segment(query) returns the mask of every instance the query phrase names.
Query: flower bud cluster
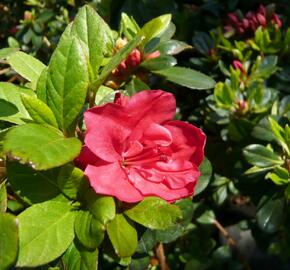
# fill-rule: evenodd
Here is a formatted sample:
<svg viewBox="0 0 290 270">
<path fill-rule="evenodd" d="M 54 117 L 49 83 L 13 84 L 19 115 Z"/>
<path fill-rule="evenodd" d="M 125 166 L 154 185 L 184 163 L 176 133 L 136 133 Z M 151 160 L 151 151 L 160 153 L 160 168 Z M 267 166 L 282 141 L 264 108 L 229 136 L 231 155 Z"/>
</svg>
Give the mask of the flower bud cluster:
<svg viewBox="0 0 290 270">
<path fill-rule="evenodd" d="M 261 4 L 256 12 L 252 11 L 247 12 L 245 16 L 244 17 L 242 13 L 238 11 L 231 13 L 228 14 L 227 23 L 224 28 L 226 32 L 231 32 L 233 31 L 239 33 L 237 34 L 242 34 L 250 32 L 254 32 L 258 29 L 257 28 L 261 26 L 265 28 L 269 25 L 276 25 L 276 27 L 281 28 L 282 24 L 281 20 L 275 12 L 271 14 L 269 14 L 269 12 L 265 6 L 262 5 Z"/>
</svg>

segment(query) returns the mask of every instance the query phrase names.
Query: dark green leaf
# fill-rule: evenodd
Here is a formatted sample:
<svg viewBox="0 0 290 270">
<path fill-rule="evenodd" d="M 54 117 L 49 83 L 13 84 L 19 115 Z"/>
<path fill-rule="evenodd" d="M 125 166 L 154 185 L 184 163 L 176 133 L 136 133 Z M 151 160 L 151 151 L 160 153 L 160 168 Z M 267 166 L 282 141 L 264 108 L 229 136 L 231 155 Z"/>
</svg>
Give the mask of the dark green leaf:
<svg viewBox="0 0 290 270">
<path fill-rule="evenodd" d="M 167 55 L 161 55 L 159 57 L 147 60 L 142 62 L 140 66 L 148 70 L 160 70 L 169 68 L 176 65 L 177 63 L 176 59 L 174 57 Z"/>
<path fill-rule="evenodd" d="M 165 229 L 175 224 L 182 218 L 182 214 L 180 210 L 177 206 L 170 204 L 163 200 L 159 198 L 155 197 L 147 197 L 142 201 L 132 208 L 124 212 L 129 218 L 142 225 L 151 229 Z"/>
<path fill-rule="evenodd" d="M 208 185 L 210 181 L 210 179 L 212 175 L 212 167 L 210 161 L 205 157 L 199 168 L 201 175 L 198 180 L 198 182 L 195 188 L 194 195 L 197 195 L 203 191 Z"/>
<path fill-rule="evenodd" d="M 273 233 L 277 231 L 282 223 L 284 216 L 284 199 L 282 198 L 268 198 L 264 197 L 261 202 L 257 213 L 257 222 L 260 228 L 264 231 L 268 233 Z"/>
<path fill-rule="evenodd" d="M 192 48 L 191 46 L 184 42 L 176 40 L 170 40 L 165 42 L 164 42 L 159 45 L 156 49 L 157 50 L 162 54 L 170 55 L 174 55 L 178 54 L 184 50 L 191 48 Z"/>
<path fill-rule="evenodd" d="M 35 124 L 26 124 L 12 128 L 8 131 L 4 139 L 4 152 L 15 159 L 19 159 L 21 163 L 27 163 L 34 167 L 37 170 L 44 170 L 63 165 L 73 160 L 80 153 L 81 147 L 81 142 L 75 138 L 65 138 L 60 131 L 52 127 Z"/>
<path fill-rule="evenodd" d="M 5 270 L 12 269 L 9 267 L 12 267 L 17 258 L 18 250 L 18 220 L 13 215 L 5 213 L 0 213 L 0 268 L 1 270 Z"/>
<path fill-rule="evenodd" d="M 206 210 L 201 216 L 197 218 L 197 221 L 201 224 L 211 224 L 213 223 L 215 219 L 215 215 L 213 211 L 211 210 Z"/>
<path fill-rule="evenodd" d="M 17 267 L 32 267 L 42 265 L 52 261 L 57 258 L 68 248 L 74 237 L 74 231 L 73 227 L 75 216 L 71 206 L 69 204 L 55 201 L 48 201 L 43 203 L 34 205 L 28 208 L 18 216 L 19 222 L 19 253 L 17 263 Z"/>
<path fill-rule="evenodd" d="M 284 162 L 279 156 L 272 151 L 266 147 L 261 145 L 256 144 L 252 144 L 244 148 L 243 153 L 246 160 L 251 164 L 260 167 L 268 167 L 276 165 L 282 165 Z"/>
<path fill-rule="evenodd" d="M 126 85 L 126 89 L 130 96 L 131 96 L 136 93 L 140 91 L 146 90 L 151 88 L 145 83 L 141 80 L 136 78 L 134 78 Z"/>
<path fill-rule="evenodd" d="M 137 237 L 137 232 L 135 228 L 130 224 L 122 214 L 117 214 L 114 219 L 110 222 L 108 223 L 107 228 L 107 232 L 110 239 L 117 255 L 120 257 L 124 258 L 129 257 L 134 254 L 136 250 L 138 242 Z"/>
<path fill-rule="evenodd" d="M 170 81 L 175 83 L 189 88 L 194 89 L 200 90 L 213 88 L 215 85 L 215 81 L 208 76 L 201 73 L 197 71 L 191 69 L 180 67 L 171 67 L 171 68 L 163 70 L 155 71 L 152 73 L 165 77 L 166 80 Z"/>
</svg>

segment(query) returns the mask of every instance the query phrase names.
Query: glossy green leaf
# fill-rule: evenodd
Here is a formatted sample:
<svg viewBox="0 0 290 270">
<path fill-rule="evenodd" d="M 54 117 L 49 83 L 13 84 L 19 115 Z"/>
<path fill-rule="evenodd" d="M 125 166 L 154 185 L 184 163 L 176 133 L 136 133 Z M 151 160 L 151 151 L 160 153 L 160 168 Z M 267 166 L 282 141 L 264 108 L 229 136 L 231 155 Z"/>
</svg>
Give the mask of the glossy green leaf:
<svg viewBox="0 0 290 270">
<path fill-rule="evenodd" d="M 48 68 L 45 68 L 42 72 L 37 82 L 36 90 L 37 96 L 38 98 L 47 104 L 47 97 L 46 88 L 47 72 Z"/>
<path fill-rule="evenodd" d="M 157 50 L 162 54 L 170 55 L 174 55 L 178 54 L 183 51 L 187 49 L 192 48 L 191 46 L 184 42 L 176 40 L 171 40 L 164 42 L 159 45 L 158 46 L 156 49 Z"/>
<path fill-rule="evenodd" d="M 138 242 L 137 237 L 137 232 L 135 228 L 130 224 L 122 214 L 117 214 L 114 219 L 110 222 L 108 223 L 107 227 L 107 231 L 110 241 L 111 241 L 115 251 L 118 256 L 124 258 L 129 257 L 134 254 L 136 250 Z"/>
<path fill-rule="evenodd" d="M 53 112 L 59 125 L 60 129 L 65 130 L 69 127 L 79 114 L 84 104 L 87 92 L 89 79 L 89 75 L 86 57 L 81 44 L 79 40 L 75 37 L 63 38 L 54 52 L 49 63 L 47 74 L 46 89 L 46 94 L 47 104 Z"/>
<path fill-rule="evenodd" d="M 101 243 L 103 240 L 105 232 L 105 228 L 99 221 L 94 218 L 90 212 L 81 210 L 77 213 L 74 227 L 76 235 L 81 244 L 86 248 L 95 250 Z"/>
<path fill-rule="evenodd" d="M 4 139 L 4 152 L 8 154 L 11 157 L 17 159 L 22 163 L 27 163 L 37 170 L 45 170 L 63 165 L 73 160 L 80 152 L 82 144 L 77 138 L 65 138 L 61 132 L 54 128 L 47 126 L 35 124 L 26 124 L 12 128 L 8 131 Z"/>
<path fill-rule="evenodd" d="M 110 29 L 103 19 L 98 15 L 92 7 L 86 5 L 80 9 L 75 18 L 73 23 L 72 30 L 72 34 L 77 36 L 88 48 L 89 60 L 93 71 L 94 76 L 99 68 L 105 55 L 113 51 L 114 43 L 113 37 Z"/>
<path fill-rule="evenodd" d="M 28 208 L 18 216 L 19 224 L 19 253 L 17 263 L 17 267 L 32 267 L 42 265 L 52 261 L 57 258 L 68 248 L 74 237 L 74 231 L 73 227 L 75 216 L 71 206 L 69 204 L 55 201 L 47 201 L 47 202 L 36 204 Z"/>
<path fill-rule="evenodd" d="M 9 56 L 7 60 L 13 69 L 23 77 L 29 81 L 31 82 L 33 90 L 34 89 L 36 88 L 36 84 L 41 73 L 46 66 L 41 62 L 37 59 L 32 56 L 20 51 L 18 51 Z"/>
<path fill-rule="evenodd" d="M 195 188 L 194 195 L 197 195 L 203 191 L 208 185 L 210 181 L 210 179 L 212 175 L 212 167 L 210 161 L 205 157 L 199 168 L 201 175 L 198 180 L 198 182 Z"/>
<path fill-rule="evenodd" d="M 273 55 L 268 55 L 262 59 L 261 64 L 256 71 L 257 72 L 257 76 L 261 76 L 262 77 L 267 78 L 273 73 L 276 71 L 276 67 L 278 59 L 278 57 Z"/>
<path fill-rule="evenodd" d="M 113 198 L 114 197 L 104 196 L 98 196 L 93 189 L 92 190 L 91 188 L 86 191 L 84 195 L 84 199 L 89 210 L 96 220 L 97 219 L 101 223 L 104 225 L 109 221 L 114 219 L 116 213 L 116 209 L 115 202 Z"/>
<path fill-rule="evenodd" d="M 18 250 L 18 221 L 16 217 L 10 214 L 4 213 L 0 213 L 0 270 L 6 270 L 11 269 L 11 268 L 14 264 L 17 258 Z"/>
<path fill-rule="evenodd" d="M 21 94 L 34 95 L 33 91 L 23 87 L 4 82 L 0 82 L 0 120 L 9 122 L 17 124 L 23 124 L 29 120 L 31 119 L 21 100 Z"/>
<path fill-rule="evenodd" d="M 41 124 L 47 124 L 57 128 L 58 126 L 57 122 L 53 113 L 49 107 L 42 101 L 34 96 L 31 96 L 22 94 L 21 97 L 22 102 L 28 112 L 30 116 L 36 123 Z"/>
<path fill-rule="evenodd" d="M 176 65 L 177 63 L 176 59 L 174 57 L 167 55 L 161 55 L 159 57 L 147 60 L 142 62 L 140 66 L 148 70 L 160 70 L 169 68 Z"/>
<path fill-rule="evenodd" d="M 103 69 L 101 73 L 99 78 L 95 80 L 92 84 L 95 86 L 95 85 L 100 86 L 111 73 L 124 59 L 126 59 L 133 49 L 137 47 L 141 42 L 144 38 L 145 37 L 141 35 L 137 35 L 136 37 L 129 42 L 112 57 L 109 62 Z"/>
<path fill-rule="evenodd" d="M 147 197 L 142 201 L 132 208 L 124 212 L 129 218 L 142 225 L 151 229 L 165 229 L 175 224 L 182 218 L 182 214 L 180 209 L 176 206 L 168 203 L 160 198 L 154 197 Z"/>
<path fill-rule="evenodd" d="M 65 268 L 65 269 L 72 270 L 97 270 L 98 268 L 98 249 L 91 251 L 87 250 L 84 248 L 79 244 L 74 241 L 69 247 L 66 251 L 62 257 L 62 261 Z"/>
<path fill-rule="evenodd" d="M 3 183 L 0 183 L 0 213 L 6 212 L 7 206 L 7 192 L 5 182 L 1 182 Z"/>
<path fill-rule="evenodd" d="M 215 81 L 208 76 L 197 71 L 190 69 L 182 67 L 171 67 L 171 68 L 163 70 L 155 71 L 152 72 L 163 77 L 167 80 L 175 83 L 189 88 L 194 89 L 200 90 L 213 88 L 215 85 Z"/>
<path fill-rule="evenodd" d="M 264 231 L 268 233 L 273 233 L 277 231 L 282 223 L 284 216 L 284 199 L 282 198 L 268 198 L 264 197 L 261 202 L 258 208 L 257 217 L 257 222 L 260 228 Z"/>
<path fill-rule="evenodd" d="M 34 171 L 31 167 L 20 164 L 16 162 L 9 162 L 7 165 L 7 174 L 8 180 L 14 192 L 23 199 L 26 203 L 31 204 L 43 202 L 49 200 L 62 200 L 75 199 L 77 194 L 78 189 L 84 173 L 79 169 L 68 164 L 60 168 L 43 171 Z"/>
<path fill-rule="evenodd" d="M 244 148 L 243 153 L 246 160 L 251 164 L 260 167 L 268 167 L 276 165 L 282 165 L 284 162 L 279 156 L 269 149 L 264 146 L 256 144 L 252 144 Z"/>
<path fill-rule="evenodd" d="M 172 16 L 170 14 L 167 14 L 163 15 L 153 19 L 145 24 L 138 33 L 145 36 L 145 39 L 142 41 L 141 46 L 143 46 L 149 42 L 151 40 L 159 35 L 163 32 L 165 31 L 169 24 Z"/>
</svg>

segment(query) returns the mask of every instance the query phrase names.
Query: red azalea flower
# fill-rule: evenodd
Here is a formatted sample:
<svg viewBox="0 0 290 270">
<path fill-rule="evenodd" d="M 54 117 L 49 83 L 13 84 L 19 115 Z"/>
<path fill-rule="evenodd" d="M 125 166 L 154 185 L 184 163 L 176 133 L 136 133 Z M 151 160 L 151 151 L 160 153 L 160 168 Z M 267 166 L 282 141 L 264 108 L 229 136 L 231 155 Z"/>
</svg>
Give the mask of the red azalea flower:
<svg viewBox="0 0 290 270">
<path fill-rule="evenodd" d="M 80 167 L 83 168 L 92 188 L 99 194 L 114 196 L 123 202 L 137 202 L 148 196 L 158 196 L 170 202 L 192 195 L 200 173 L 198 168 L 204 157 L 205 134 L 198 128 L 185 122 L 173 120 L 176 109 L 175 99 L 172 94 L 159 90 L 147 90 L 135 94 L 130 98 L 119 94 L 114 102 L 92 108 L 84 113 L 84 118 L 87 129 L 85 140 L 85 145 L 77 161 Z"/>
</svg>

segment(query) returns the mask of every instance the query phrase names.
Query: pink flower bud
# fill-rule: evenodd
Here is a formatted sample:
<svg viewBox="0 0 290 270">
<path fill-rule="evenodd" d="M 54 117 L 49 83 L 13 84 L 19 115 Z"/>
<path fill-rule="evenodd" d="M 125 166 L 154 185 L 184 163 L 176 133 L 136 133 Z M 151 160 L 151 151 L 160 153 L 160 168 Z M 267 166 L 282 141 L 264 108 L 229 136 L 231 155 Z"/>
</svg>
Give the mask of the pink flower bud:
<svg viewBox="0 0 290 270">
<path fill-rule="evenodd" d="M 246 71 L 242 63 L 238 60 L 234 60 L 232 66 L 233 64 L 233 66 L 236 70 L 240 70 L 242 73 L 242 74 L 246 75 Z"/>
<path fill-rule="evenodd" d="M 282 27 L 282 23 L 277 14 L 274 13 L 271 18 L 271 22 L 278 26 L 280 29 Z"/>
<path fill-rule="evenodd" d="M 141 61 L 141 54 L 139 50 L 138 49 L 134 49 L 130 54 L 126 60 L 125 62 L 128 69 L 134 69 L 138 67 Z"/>
<path fill-rule="evenodd" d="M 256 15 L 257 20 L 262 27 L 266 27 L 267 23 L 265 16 L 259 13 Z"/>
<path fill-rule="evenodd" d="M 159 57 L 160 56 L 160 52 L 158 50 L 154 52 L 146 55 L 142 58 L 145 60 L 147 60 Z"/>
</svg>

